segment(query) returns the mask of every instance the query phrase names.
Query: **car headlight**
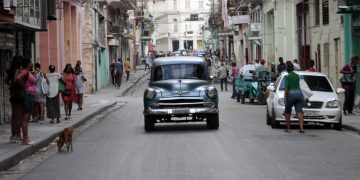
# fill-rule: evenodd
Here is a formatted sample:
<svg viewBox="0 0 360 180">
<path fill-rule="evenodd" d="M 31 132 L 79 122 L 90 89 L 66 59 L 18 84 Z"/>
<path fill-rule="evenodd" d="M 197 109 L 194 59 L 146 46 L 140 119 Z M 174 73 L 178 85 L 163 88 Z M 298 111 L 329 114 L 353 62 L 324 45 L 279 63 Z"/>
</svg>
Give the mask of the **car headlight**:
<svg viewBox="0 0 360 180">
<path fill-rule="evenodd" d="M 278 104 L 281 106 L 285 106 L 285 99 L 283 98 L 279 98 L 278 100 Z"/>
<path fill-rule="evenodd" d="M 214 87 L 210 87 L 206 92 L 207 96 L 211 98 L 215 97 L 217 92 L 216 93 L 216 89 Z"/>
<path fill-rule="evenodd" d="M 156 91 L 153 89 L 147 89 L 145 93 L 145 97 L 148 99 L 153 99 L 156 95 Z"/>
<path fill-rule="evenodd" d="M 327 102 L 327 103 L 326 107 L 329 108 L 336 108 L 340 107 L 340 102 L 338 100 L 335 100 L 331 101 Z"/>
</svg>

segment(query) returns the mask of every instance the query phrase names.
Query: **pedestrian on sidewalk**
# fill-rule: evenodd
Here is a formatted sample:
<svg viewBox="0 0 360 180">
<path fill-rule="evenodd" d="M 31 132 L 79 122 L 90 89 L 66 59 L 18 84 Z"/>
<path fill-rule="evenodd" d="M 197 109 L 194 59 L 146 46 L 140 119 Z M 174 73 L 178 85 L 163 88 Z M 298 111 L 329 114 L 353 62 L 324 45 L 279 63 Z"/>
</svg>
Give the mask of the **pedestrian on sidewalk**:
<svg viewBox="0 0 360 180">
<path fill-rule="evenodd" d="M 279 57 L 279 64 L 278 64 L 276 69 L 277 71 L 277 75 L 279 76 L 282 72 L 286 70 L 286 65 L 283 60 L 283 57 Z"/>
<path fill-rule="evenodd" d="M 44 120 L 44 115 L 46 99 L 46 95 L 48 92 L 48 87 L 49 81 L 46 76 L 42 71 L 41 73 L 41 65 L 38 63 L 36 63 L 35 66 L 35 71 L 34 75 L 36 80 L 36 94 L 34 99 L 35 105 L 35 111 L 34 122 L 37 123 L 40 121 L 43 122 Z"/>
<path fill-rule="evenodd" d="M 354 115 L 353 110 L 354 103 L 355 97 L 356 77 L 356 67 L 359 62 L 359 57 L 355 56 L 351 58 L 351 63 L 344 66 L 340 72 L 343 74 L 342 78 L 340 79 L 342 86 L 345 90 L 345 100 L 344 104 L 343 111 L 345 115 L 349 114 L 350 115 Z"/>
<path fill-rule="evenodd" d="M 11 68 L 7 70 L 7 77 L 5 81 L 7 85 L 9 85 L 10 96 L 11 110 L 11 130 L 10 143 L 17 143 L 15 142 L 19 140 L 21 141 L 22 140 L 21 135 L 21 127 L 23 111 L 23 107 L 22 102 L 23 102 L 23 98 L 22 98 L 24 93 L 23 89 L 16 81 L 17 76 L 20 74 L 21 70 L 21 64 L 23 60 L 23 58 L 24 57 L 16 55 L 12 60 L 10 67 Z"/>
<path fill-rule="evenodd" d="M 130 64 L 130 59 L 128 58 L 125 60 L 124 67 L 126 74 L 126 81 L 130 80 L 129 79 L 130 69 L 131 69 Z"/>
<path fill-rule="evenodd" d="M 294 70 L 296 71 L 300 71 L 301 69 L 300 65 L 298 64 L 298 60 L 296 59 L 293 60 Z"/>
<path fill-rule="evenodd" d="M 62 98 L 63 98 L 65 113 L 66 115 L 65 120 L 71 119 L 72 104 L 76 99 L 76 95 L 75 86 L 76 76 L 74 75 L 74 71 L 71 65 L 72 64 L 67 64 L 63 72 L 62 78 L 66 85 L 65 84 L 65 89 L 62 93 Z"/>
<path fill-rule="evenodd" d="M 23 68 L 18 76 L 17 75 L 16 82 L 24 89 L 22 90 L 26 93 L 23 93 L 23 102 L 22 107 L 23 105 L 22 123 L 22 127 L 23 137 L 22 144 L 26 145 L 30 144 L 30 142 L 28 132 L 28 125 L 32 114 L 34 109 L 34 99 L 36 92 L 36 81 L 35 77 L 30 73 L 33 69 L 33 65 L 29 58 L 25 58 L 23 61 L 22 66 Z"/>
<path fill-rule="evenodd" d="M 115 71 L 116 73 L 115 68 L 115 63 L 112 63 L 110 66 L 111 80 L 112 83 L 115 87 L 116 83 L 116 78 Z"/>
<path fill-rule="evenodd" d="M 286 128 L 285 132 L 291 132 L 290 120 L 292 109 L 293 105 L 294 106 L 299 120 L 299 127 L 300 125 L 299 131 L 300 133 L 304 133 L 304 126 L 303 128 L 304 120 L 304 116 L 302 108 L 303 106 L 304 98 L 302 93 L 300 89 L 299 80 L 300 82 L 300 76 L 294 72 L 294 67 L 292 63 L 288 61 L 287 66 L 287 70 L 288 74 L 285 78 L 285 95 L 284 93 L 285 101 L 285 112 Z"/>
<path fill-rule="evenodd" d="M 228 84 L 227 80 L 228 74 L 228 70 L 226 66 L 225 65 L 224 60 L 223 62 L 222 60 L 221 65 L 218 72 L 219 75 L 218 76 L 220 80 L 220 83 L 221 91 L 223 91 L 223 87 L 225 86 L 225 91 L 227 91 L 227 84 Z"/>
<path fill-rule="evenodd" d="M 121 58 L 118 58 L 118 62 L 115 64 L 116 76 L 116 87 L 119 88 L 120 88 L 122 82 L 123 70 L 123 63 Z"/>
<path fill-rule="evenodd" d="M 316 72 L 317 72 L 315 68 L 314 69 L 315 63 L 315 61 L 311 59 L 309 63 L 310 67 L 311 68 L 309 68 L 305 71 Z"/>
<path fill-rule="evenodd" d="M 85 81 L 87 81 L 87 80 L 84 76 L 84 75 L 81 70 L 80 67 L 76 67 L 75 71 L 76 79 L 76 83 L 75 81 L 76 86 L 76 90 L 77 98 L 78 109 L 76 110 L 83 110 L 83 95 L 85 91 Z"/>
<path fill-rule="evenodd" d="M 81 72 L 82 72 L 81 61 L 79 59 L 76 64 L 74 69 L 77 69 L 75 68 L 79 67 Z"/>
<path fill-rule="evenodd" d="M 47 77 L 49 81 L 49 93 L 47 94 L 46 103 L 47 116 L 50 120 L 51 119 L 50 123 L 55 123 L 54 121 L 56 118 L 56 123 L 60 123 L 60 109 L 59 90 L 59 81 L 62 81 L 61 76 L 59 73 L 55 72 L 56 68 L 54 65 L 50 65 L 49 68 L 49 72 L 47 75 Z"/>
<path fill-rule="evenodd" d="M 232 75 L 231 73 L 232 79 L 232 94 L 231 98 L 233 98 L 233 100 L 236 96 L 236 90 L 235 86 L 236 78 L 238 78 L 239 74 L 239 67 L 238 69 L 237 64 L 236 62 L 232 62 Z"/>
</svg>

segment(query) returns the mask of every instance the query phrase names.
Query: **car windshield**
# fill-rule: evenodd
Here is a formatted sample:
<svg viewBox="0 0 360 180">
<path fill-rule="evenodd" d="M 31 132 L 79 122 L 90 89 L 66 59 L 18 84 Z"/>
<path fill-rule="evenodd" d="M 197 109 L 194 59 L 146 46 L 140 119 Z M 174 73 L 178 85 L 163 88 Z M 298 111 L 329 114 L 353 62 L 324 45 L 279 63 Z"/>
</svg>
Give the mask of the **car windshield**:
<svg viewBox="0 0 360 180">
<path fill-rule="evenodd" d="M 204 67 L 200 64 L 176 64 L 174 65 L 165 65 L 159 66 L 154 69 L 154 72 L 153 81 L 165 80 L 174 79 L 195 79 L 206 80 L 205 71 Z"/>
<path fill-rule="evenodd" d="M 323 76 L 317 76 L 305 75 L 300 76 L 303 77 L 305 81 L 308 85 L 311 90 L 314 91 L 331 92 L 333 92 L 333 90 L 327 78 Z M 279 89 L 281 92 L 281 90 L 285 90 L 285 77 L 284 77 L 281 82 Z"/>
</svg>

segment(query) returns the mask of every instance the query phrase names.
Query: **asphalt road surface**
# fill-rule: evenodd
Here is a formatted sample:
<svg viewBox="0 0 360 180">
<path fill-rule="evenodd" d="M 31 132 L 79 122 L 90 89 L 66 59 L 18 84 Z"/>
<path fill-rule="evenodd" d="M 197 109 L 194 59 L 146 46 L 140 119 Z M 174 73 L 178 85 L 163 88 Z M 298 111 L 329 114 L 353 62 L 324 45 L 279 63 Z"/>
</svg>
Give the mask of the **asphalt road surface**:
<svg viewBox="0 0 360 180">
<path fill-rule="evenodd" d="M 210 180 L 214 179 L 225 180 L 253 179 L 294 180 L 319 180 L 360 179 L 360 139 L 358 135 L 345 131 L 336 131 L 315 125 L 305 126 L 305 134 L 301 134 L 294 128 L 291 134 L 283 132 L 283 129 L 271 129 L 265 122 L 265 106 L 247 104 L 243 105 L 230 98 L 230 92 L 220 92 L 220 126 L 218 130 L 209 130 L 204 123 L 174 124 L 157 124 L 155 132 L 146 133 L 143 128 L 142 101 L 143 92 L 146 82 L 125 97 L 119 98 L 127 104 L 112 112 L 79 135 L 74 142 L 74 153 L 56 153 L 54 148 L 52 155 L 27 172 L 21 179 L 26 180 L 33 180 L 48 179 L 55 180 L 74 179 L 95 180 L 99 179 L 148 180 Z"/>
</svg>

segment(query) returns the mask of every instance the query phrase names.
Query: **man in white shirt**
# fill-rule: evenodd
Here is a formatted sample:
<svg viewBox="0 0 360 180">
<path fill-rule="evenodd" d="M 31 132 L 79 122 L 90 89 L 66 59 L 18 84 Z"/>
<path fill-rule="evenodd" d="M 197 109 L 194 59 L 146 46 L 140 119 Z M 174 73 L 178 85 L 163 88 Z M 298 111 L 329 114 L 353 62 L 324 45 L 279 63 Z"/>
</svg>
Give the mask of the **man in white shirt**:
<svg viewBox="0 0 360 180">
<path fill-rule="evenodd" d="M 301 69 L 300 65 L 298 63 L 297 59 L 294 59 L 293 62 L 295 72 L 296 71 L 300 71 Z"/>
<path fill-rule="evenodd" d="M 247 71 L 251 70 L 255 70 L 256 69 L 255 64 L 254 66 L 250 60 L 248 63 L 249 64 L 244 65 L 241 69 L 240 67 L 240 74 L 244 75 Z"/>
</svg>

